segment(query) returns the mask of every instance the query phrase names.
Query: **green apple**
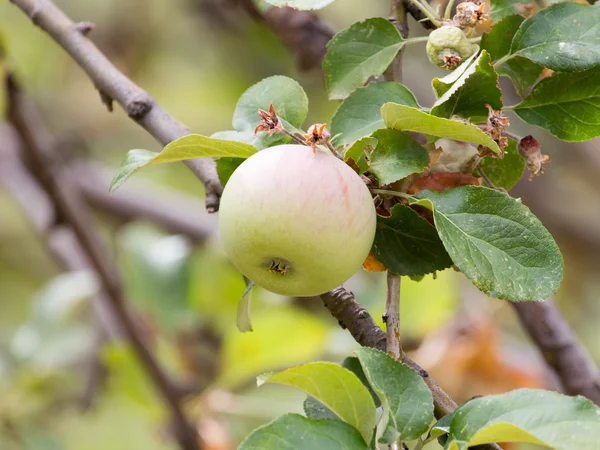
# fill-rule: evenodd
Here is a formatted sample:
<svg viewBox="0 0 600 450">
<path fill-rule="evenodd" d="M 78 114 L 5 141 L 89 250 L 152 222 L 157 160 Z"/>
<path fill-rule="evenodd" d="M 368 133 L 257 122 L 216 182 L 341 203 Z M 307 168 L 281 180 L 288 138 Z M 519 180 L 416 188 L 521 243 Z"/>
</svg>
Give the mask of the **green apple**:
<svg viewBox="0 0 600 450">
<path fill-rule="evenodd" d="M 426 46 L 426 52 L 431 63 L 435 65 L 453 70 L 465 59 L 471 56 L 477 49 L 477 45 L 471 43 L 465 34 L 460 28 L 453 26 L 443 26 L 440 28 L 436 29 L 430 33 Z"/>
<path fill-rule="evenodd" d="M 243 162 L 235 171 L 227 182 L 220 202 L 219 227 L 222 248 L 239 271 L 256 284 L 275 293 L 292 296 L 310 296 L 322 294 L 343 283 L 357 271 L 368 255 L 374 239 L 376 223 L 376 214 L 371 195 L 361 178 L 347 165 L 332 155 L 318 149 L 314 152 L 310 147 L 301 145 L 280 145 L 260 151 Z"/>
</svg>

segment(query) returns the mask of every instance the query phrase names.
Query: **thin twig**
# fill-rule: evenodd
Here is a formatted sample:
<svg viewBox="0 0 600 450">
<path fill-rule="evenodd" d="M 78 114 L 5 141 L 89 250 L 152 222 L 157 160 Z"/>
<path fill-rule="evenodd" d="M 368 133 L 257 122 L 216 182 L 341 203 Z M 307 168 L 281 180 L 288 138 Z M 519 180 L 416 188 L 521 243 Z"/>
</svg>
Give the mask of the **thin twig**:
<svg viewBox="0 0 600 450">
<path fill-rule="evenodd" d="M 384 321 L 386 325 L 386 331 L 387 337 L 386 350 L 389 355 L 400 361 L 403 355 L 402 346 L 400 335 L 400 305 L 401 279 L 400 275 L 394 273 L 387 270 L 387 285 L 386 300 L 384 316 Z"/>
<path fill-rule="evenodd" d="M 282 133 L 288 136 L 296 143 L 302 145 L 308 145 L 304 140 L 295 134 L 285 129 L 281 129 L 283 130 L 278 130 Z"/>
<path fill-rule="evenodd" d="M 81 27 L 72 21 L 56 6 L 49 0 L 10 0 L 30 17 L 33 23 L 49 34 L 85 71 L 100 93 L 104 103 L 111 109 L 113 100 L 120 104 L 128 116 L 149 132 L 160 144 L 164 145 L 190 133 L 188 129 L 162 109 L 150 95 L 130 80 L 115 67 L 81 31 Z M 206 195 L 206 207 L 209 212 L 217 212 L 222 188 L 216 170 L 216 165 L 211 158 L 187 160 L 185 163 L 205 185 Z"/>
<path fill-rule="evenodd" d="M 413 199 L 414 197 L 408 194 L 402 192 L 384 189 L 372 189 L 372 192 L 376 194 L 392 196 L 407 199 Z"/>
<path fill-rule="evenodd" d="M 134 322 L 127 308 L 118 270 L 114 264 L 108 259 L 98 235 L 94 232 L 93 220 L 74 183 L 64 172 L 57 169 L 56 159 L 53 155 L 56 147 L 55 143 L 46 130 L 36 111 L 25 97 L 13 76 L 9 74 L 6 79 L 6 85 L 8 97 L 8 119 L 14 126 L 22 140 L 24 152 L 35 176 L 50 198 L 58 220 L 71 229 L 90 266 L 94 270 L 105 293 L 106 307 L 128 340 L 147 373 L 154 383 L 170 413 L 178 442 L 182 450 L 198 450 L 197 433 L 189 426 L 180 406 L 180 397 L 140 336 Z"/>
<path fill-rule="evenodd" d="M 552 299 L 548 299 L 544 302 L 528 303 L 511 303 L 517 314 L 521 323 L 542 354 L 548 365 L 554 370 L 561 382 L 566 393 L 570 395 L 583 395 L 600 406 L 600 372 L 590 357 L 583 348 Z"/>
<path fill-rule="evenodd" d="M 496 186 L 489 178 L 483 169 L 478 165 L 477 165 L 475 170 L 477 171 L 479 175 L 483 178 L 485 184 L 489 187 L 493 189 L 503 193 L 507 193 L 507 191 L 503 188 Z"/>
</svg>

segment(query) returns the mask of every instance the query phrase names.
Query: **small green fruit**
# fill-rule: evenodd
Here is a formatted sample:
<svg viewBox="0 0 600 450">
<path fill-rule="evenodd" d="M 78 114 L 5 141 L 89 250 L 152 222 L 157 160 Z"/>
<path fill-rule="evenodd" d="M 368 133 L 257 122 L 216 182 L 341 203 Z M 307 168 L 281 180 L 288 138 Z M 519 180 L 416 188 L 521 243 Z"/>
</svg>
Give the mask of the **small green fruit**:
<svg viewBox="0 0 600 450">
<path fill-rule="evenodd" d="M 431 63 L 440 67 L 452 69 L 456 68 L 463 60 L 471 56 L 476 51 L 477 46 L 471 43 L 460 28 L 451 26 L 444 26 L 431 32 L 426 47 L 427 54 Z"/>
<path fill-rule="evenodd" d="M 267 290 L 288 296 L 313 296 L 329 291 L 344 282 L 356 272 L 369 254 L 374 238 L 376 223 L 376 214 L 371 195 L 361 178 L 347 165 L 332 155 L 317 149 L 315 154 L 310 147 L 299 145 L 280 145 L 260 151 L 242 163 L 227 182 L 220 202 L 219 225 L 221 244 L 226 254 L 242 274 Z"/>
</svg>

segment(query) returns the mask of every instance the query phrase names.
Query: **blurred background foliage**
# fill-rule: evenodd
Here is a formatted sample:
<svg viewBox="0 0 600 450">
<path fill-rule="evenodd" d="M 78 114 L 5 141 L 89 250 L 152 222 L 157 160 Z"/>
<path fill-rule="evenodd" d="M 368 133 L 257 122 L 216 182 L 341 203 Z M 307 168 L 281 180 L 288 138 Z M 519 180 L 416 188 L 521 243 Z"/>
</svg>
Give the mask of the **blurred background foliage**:
<svg viewBox="0 0 600 450">
<path fill-rule="evenodd" d="M 256 390 L 254 379 L 260 373 L 318 359 L 340 361 L 357 346 L 350 336 L 331 318 L 318 299 L 290 299 L 256 289 L 252 298 L 253 333 L 239 333 L 235 324 L 237 304 L 245 288 L 244 281 L 220 251 L 216 237 L 200 244 L 183 235 L 172 235 L 149 222 L 135 221 L 125 224 L 119 219 L 98 211 L 97 221 L 106 245 L 122 270 L 127 294 L 139 328 L 168 372 L 191 388 L 186 405 L 209 449 L 232 449 L 253 428 L 284 412 L 301 411 L 302 395 L 273 385 Z M 61 273 L 16 203 L 6 191 L 0 190 L 0 450 L 174 449 L 162 404 L 126 345 L 100 331 L 90 305 L 99 288 L 91 272 Z M 90 37 L 122 71 L 151 93 L 163 107 L 196 132 L 207 135 L 231 128 L 231 117 L 240 93 L 266 76 L 283 74 L 299 80 L 310 99 L 309 123 L 329 121 L 338 104 L 328 101 L 320 69 L 300 73 L 293 56 L 270 29 L 256 22 L 233 3 L 220 0 L 62 0 L 56 2 L 75 20 L 91 20 L 97 25 Z M 419 282 L 405 280 L 402 289 L 402 328 L 407 346 L 448 392 L 461 402 L 476 394 L 500 392 L 523 386 L 548 387 L 557 386 L 534 348 L 529 345 L 512 312 L 503 302 L 482 297 L 461 275 L 449 270 Z M 541 130 L 529 130 L 515 119 L 511 131 L 521 135 L 534 133 L 552 159 L 545 175 L 531 182 L 523 179 L 513 192 L 536 212 L 558 241 L 566 259 L 566 275 L 556 300 L 595 360 L 600 361 L 599 301 L 600 205 L 600 145 L 598 141 L 575 145 L 557 142 Z M 10 66 L 15 68 L 53 133 L 60 141 L 64 157 L 92 161 L 115 171 L 127 150 L 134 148 L 159 149 L 156 143 L 117 108 L 109 115 L 88 79 L 63 51 L 8 2 L 0 2 L 0 25 Z M 217 219 L 203 213 L 202 186 L 182 164 L 176 164 L 141 172 L 131 184 L 143 189 L 155 186 L 191 200 L 199 218 L 214 229 Z M 389 1 L 339 0 L 318 13 L 336 32 L 365 17 L 387 16 Z M 404 83 L 414 91 L 422 105 L 430 106 L 434 99 L 428 80 L 442 72 L 427 63 L 422 45 L 408 47 L 404 65 Z M 376 318 L 382 317 L 385 283 L 383 274 L 361 272 L 347 285 Z M 518 102 L 511 86 L 503 80 L 506 105 Z M 413 34 L 424 32 L 412 21 Z"/>
</svg>

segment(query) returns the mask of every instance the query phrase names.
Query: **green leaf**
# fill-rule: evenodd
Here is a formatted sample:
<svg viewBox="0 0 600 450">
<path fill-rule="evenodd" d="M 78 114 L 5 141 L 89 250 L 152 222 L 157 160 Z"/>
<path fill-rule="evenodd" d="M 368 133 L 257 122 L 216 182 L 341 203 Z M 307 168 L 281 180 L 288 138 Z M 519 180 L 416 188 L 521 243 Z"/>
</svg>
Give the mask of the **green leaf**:
<svg viewBox="0 0 600 450">
<path fill-rule="evenodd" d="M 519 15 L 511 15 L 505 17 L 493 26 L 490 32 L 482 35 L 481 47 L 488 51 L 493 60 L 497 60 L 509 54 L 512 40 L 515 34 L 525 18 Z M 532 85 L 538 78 L 543 70 L 542 66 L 523 57 L 518 56 L 510 59 L 495 69 L 500 76 L 506 76 L 510 78 L 521 96 L 523 96 L 524 91 Z"/>
<path fill-rule="evenodd" d="M 498 145 L 485 133 L 476 125 L 461 121 L 437 117 L 426 113 L 415 108 L 394 103 L 386 103 L 382 108 L 382 116 L 387 127 L 393 128 L 405 131 L 413 131 L 422 133 L 433 136 L 441 137 L 484 145 L 497 153 L 501 153 Z"/>
<path fill-rule="evenodd" d="M 255 129 L 260 123 L 260 118 L 257 113 L 259 109 L 268 111 L 271 102 L 277 114 L 283 125 L 288 131 L 295 132 L 304 122 L 308 113 L 308 99 L 302 87 L 293 79 L 282 76 L 273 76 L 264 79 L 252 86 L 244 92 L 237 103 L 232 122 L 234 129 L 239 132 L 254 134 Z M 271 136 L 264 132 L 259 135 L 258 148 L 264 148 L 288 140 L 287 136 L 276 133 Z"/>
<path fill-rule="evenodd" d="M 237 318 L 236 323 L 237 327 L 240 332 L 246 332 L 253 331 L 251 317 L 251 297 L 252 291 L 254 287 L 254 282 L 250 280 L 244 276 L 244 280 L 246 284 L 246 287 L 239 302 L 237 312 Z"/>
<path fill-rule="evenodd" d="M 318 449 L 337 450 L 369 450 L 369 446 L 365 443 L 356 429 L 349 425 L 338 420 L 311 420 L 296 414 L 287 414 L 276 419 L 268 424 L 261 427 L 252 432 L 239 446 L 239 450 L 314 450 Z"/>
<path fill-rule="evenodd" d="M 464 72 L 456 82 L 448 89 L 442 94 L 437 88 L 443 81 L 437 78 L 433 80 L 433 85 L 440 97 L 432 107 L 431 114 L 446 118 L 458 115 L 469 119 L 488 116 L 488 111 L 484 104 L 489 104 L 495 110 L 502 110 L 501 92 L 498 86 L 498 76 L 491 64 L 491 57 L 484 49 L 477 58 Z"/>
<path fill-rule="evenodd" d="M 509 15 L 513 15 L 522 11 L 523 6 L 531 5 L 533 2 L 525 0 L 491 0 L 491 7 L 489 15 L 493 22 L 497 22 Z"/>
<path fill-rule="evenodd" d="M 292 386 L 300 389 L 317 400 L 333 412 L 344 421 L 355 427 L 361 434 L 365 442 L 371 442 L 376 421 L 375 405 L 369 392 L 356 375 L 349 370 L 337 364 L 325 362 L 316 362 L 288 369 L 273 375 L 266 379 L 265 382 L 282 384 Z"/>
<path fill-rule="evenodd" d="M 387 20 L 382 18 L 371 18 L 361 22 L 355 23 L 349 28 L 338 32 L 327 45 L 328 50 L 323 63 L 326 85 L 330 99 L 344 99 L 358 87 L 362 85 L 371 77 L 377 77 L 383 73 L 390 64 L 403 44 L 400 34 L 395 26 Z"/>
<path fill-rule="evenodd" d="M 344 161 L 352 159 L 358 168 L 361 174 L 368 170 L 370 165 L 370 157 L 371 153 L 377 146 L 378 142 L 376 138 L 372 137 L 365 137 L 358 140 L 347 149 L 344 155 Z"/>
<path fill-rule="evenodd" d="M 339 418 L 330 410 L 321 403 L 316 400 L 311 396 L 307 396 L 303 404 L 303 409 L 307 417 L 311 419 L 332 419 L 339 420 Z"/>
<path fill-rule="evenodd" d="M 367 389 L 371 395 L 376 407 L 382 406 L 380 400 L 370 384 L 359 359 L 353 356 L 348 356 L 350 357 L 346 357 L 342 363 L 342 367 L 347 369 L 354 373 Z"/>
<path fill-rule="evenodd" d="M 522 176 L 525 169 L 525 160 L 518 152 L 518 142 L 513 139 L 508 139 L 508 145 L 505 149 L 505 155 L 501 158 L 486 157 L 482 160 L 479 165 L 494 185 L 509 190 L 519 181 Z"/>
<path fill-rule="evenodd" d="M 432 86 L 438 97 L 444 94 L 465 72 L 471 65 L 474 59 L 478 56 L 479 52 L 475 52 L 471 56 L 461 63 L 459 67 L 449 73 L 449 74 L 442 78 L 435 78 L 432 82 Z"/>
<path fill-rule="evenodd" d="M 438 438 L 450 432 L 450 424 L 454 414 L 453 412 L 447 414 L 440 419 L 432 426 L 430 431 L 429 436 L 433 438 Z"/>
<path fill-rule="evenodd" d="M 342 363 L 342 367 L 346 368 L 356 375 L 370 393 L 376 407 L 381 406 L 381 402 L 373 390 L 368 381 L 358 358 L 354 357 L 347 357 Z M 315 419 L 332 418 L 340 420 L 334 413 L 312 397 L 307 396 L 303 405 L 304 410 L 308 418 Z"/>
<path fill-rule="evenodd" d="M 365 87 L 360 88 L 353 92 L 343 101 L 334 115 L 331 122 L 331 135 L 341 135 L 338 140 L 338 144 L 350 144 L 363 137 L 368 136 L 373 132 L 385 126 L 381 113 L 381 107 L 388 102 L 392 102 L 418 108 L 417 102 L 411 91 L 402 84 L 391 82 L 371 82 Z"/>
<path fill-rule="evenodd" d="M 236 169 L 243 163 L 245 159 L 241 158 L 219 158 L 216 162 L 216 167 L 218 176 L 222 186 L 225 186 L 231 176 Z"/>
<path fill-rule="evenodd" d="M 248 144 L 232 141 L 216 139 L 196 134 L 190 134 L 170 143 L 159 153 L 137 149 L 129 151 L 125 157 L 117 174 L 113 179 L 109 191 L 112 193 L 132 175 L 140 169 L 152 165 L 206 157 L 237 157 L 246 158 L 257 152 L 256 148 Z"/>
<path fill-rule="evenodd" d="M 277 7 L 289 7 L 294 8 L 300 10 L 315 10 L 323 8 L 332 3 L 336 0 L 264 0 L 268 3 Z"/>
<path fill-rule="evenodd" d="M 245 132 L 230 130 L 213 133 L 210 137 L 212 138 L 233 141 L 241 142 L 249 144 L 253 146 L 259 150 L 266 148 L 265 142 L 261 139 L 261 135 L 254 134 L 254 131 L 250 132 Z"/>
<path fill-rule="evenodd" d="M 518 93 L 523 97 L 525 96 L 526 90 L 536 82 L 542 73 L 544 67 L 523 57 L 516 56 L 502 64 L 496 69 L 499 75 L 510 78 Z"/>
<path fill-rule="evenodd" d="M 385 353 L 371 348 L 362 348 L 355 352 L 358 357 L 370 384 L 376 392 L 390 415 L 392 425 L 397 432 L 397 438 L 403 441 L 416 439 L 428 430 L 430 424 L 433 419 L 433 401 L 432 394 L 423 380 L 416 372 L 407 366 L 395 360 Z"/>
<path fill-rule="evenodd" d="M 575 73 L 557 73 L 537 84 L 528 97 L 514 108 L 515 113 L 527 123 L 545 128 L 553 135 L 564 141 L 583 141 L 600 136 L 600 66 L 586 71 Z"/>
<path fill-rule="evenodd" d="M 411 138 L 407 133 L 392 129 L 382 129 L 374 132 L 372 137 L 377 139 L 377 145 L 374 151 L 370 155 L 370 167 L 369 171 L 375 175 L 381 185 L 386 185 L 403 178 L 413 173 L 422 172 L 429 162 L 429 156 L 426 150 L 418 143 Z"/>
<path fill-rule="evenodd" d="M 254 132 L 242 132 L 229 130 L 214 133 L 209 137 L 213 138 L 241 142 L 249 144 L 260 150 L 266 148 L 268 144 L 263 137 L 269 138 L 268 134 L 264 136 L 254 134 Z M 224 157 L 216 160 L 216 169 L 222 186 L 225 186 L 230 177 L 237 168 L 244 160 L 244 158 Z M 286 143 L 285 136 L 281 136 L 281 143 Z M 275 144 L 279 142 L 271 142 L 271 144 Z"/>
<path fill-rule="evenodd" d="M 372 251 L 378 260 L 388 269 L 401 275 L 420 276 L 450 267 L 452 262 L 441 241 L 435 229 L 425 220 L 419 217 L 417 213 L 411 208 L 398 204 L 391 209 L 392 216 L 388 218 L 380 216 L 377 217 L 377 228 Z"/>
<path fill-rule="evenodd" d="M 511 54 L 525 57 L 552 70 L 569 72 L 586 70 L 600 64 L 600 7 L 570 2 L 563 2 L 552 5 L 524 21 L 519 28 L 512 41 Z"/>
<path fill-rule="evenodd" d="M 495 190 L 476 186 L 464 186 L 442 192 L 424 191 L 415 197 L 431 201 L 434 209 L 434 219 L 440 238 L 453 261 L 467 277 L 482 291 L 492 297 L 517 301 L 543 300 L 556 292 L 562 278 L 563 262 L 560 250 L 547 230 L 528 208 L 515 199 Z"/>
<path fill-rule="evenodd" d="M 600 409 L 589 400 L 583 397 L 570 397 L 550 391 L 527 389 L 520 389 L 504 394 L 487 396 L 469 401 L 456 410 L 451 421 L 449 437 L 446 449 L 451 450 L 462 450 L 472 446 L 494 442 L 525 442 L 561 450 L 585 449 L 590 450 L 598 448 L 600 440 Z"/>
</svg>

